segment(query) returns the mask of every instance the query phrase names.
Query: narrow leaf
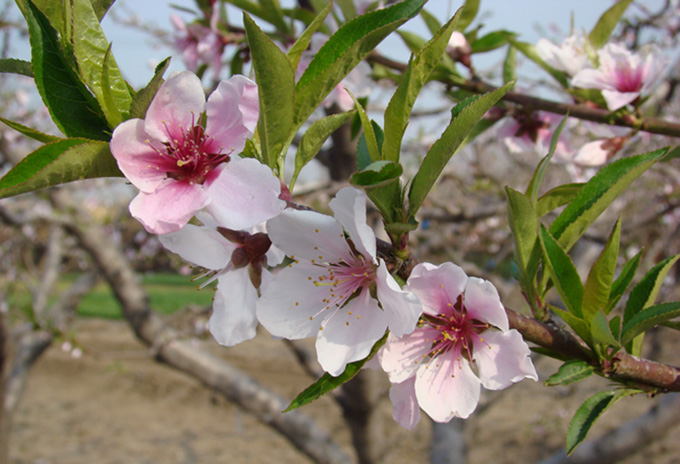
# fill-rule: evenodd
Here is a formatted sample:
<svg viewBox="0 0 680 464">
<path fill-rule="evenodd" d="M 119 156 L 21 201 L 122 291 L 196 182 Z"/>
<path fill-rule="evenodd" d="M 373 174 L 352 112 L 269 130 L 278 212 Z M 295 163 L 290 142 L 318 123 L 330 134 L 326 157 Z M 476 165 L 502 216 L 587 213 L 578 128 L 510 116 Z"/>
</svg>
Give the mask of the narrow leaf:
<svg viewBox="0 0 680 464">
<path fill-rule="evenodd" d="M 495 50 L 507 44 L 510 38 L 516 36 L 516 33 L 504 30 L 498 30 L 485 35 L 475 40 L 470 44 L 471 54 L 482 53 Z"/>
<path fill-rule="evenodd" d="M 604 210 L 639 176 L 666 154 L 668 148 L 658 150 L 635 156 L 619 159 L 601 169 L 598 173 L 583 186 L 577 196 L 551 224 L 550 231 L 553 236 L 558 239 L 565 250 L 569 250 L 578 239 Z"/>
<path fill-rule="evenodd" d="M 371 359 L 380 348 L 386 343 L 388 333 L 386 333 L 383 337 L 374 344 L 369 355 L 365 359 L 348 364 L 344 372 L 338 376 L 334 377 L 326 373 L 313 384 L 298 395 L 284 411 L 285 412 L 293 410 L 310 403 L 325 394 L 352 379 L 361 369 L 365 363 Z"/>
<path fill-rule="evenodd" d="M 632 281 L 634 277 L 642 255 L 642 250 L 625 264 L 612 286 L 609 298 L 609 304 L 606 312 L 609 313 L 616 305 Z"/>
<path fill-rule="evenodd" d="M 572 184 L 567 184 L 556 187 L 538 198 L 536 205 L 536 210 L 538 217 L 542 217 L 560 207 L 563 206 L 573 200 L 578 194 L 583 184 L 574 183 Z"/>
<path fill-rule="evenodd" d="M 564 72 L 558 70 L 547 64 L 539 55 L 534 45 L 529 43 L 518 41 L 509 36 L 508 41 L 528 58 L 540 67 L 547 72 L 565 88 L 569 87 L 567 76 Z"/>
<path fill-rule="evenodd" d="M 619 400 L 627 396 L 637 393 L 637 390 L 624 389 L 622 390 L 617 390 L 601 392 L 591 397 L 580 406 L 569 425 L 566 443 L 567 455 L 570 455 L 585 438 L 595 422 L 604 412 Z"/>
<path fill-rule="evenodd" d="M 456 15 L 443 27 L 424 46 L 409 62 L 407 69 L 403 74 L 397 90 L 391 99 L 385 112 L 385 145 L 383 149 L 383 159 L 394 161 L 399 161 L 399 156 L 402 139 L 408 123 L 408 119 L 415 103 L 416 99 L 434 68 L 440 63 L 458 17 Z"/>
<path fill-rule="evenodd" d="M 671 302 L 657 305 L 644 309 L 633 316 L 625 325 L 622 331 L 622 343 L 627 344 L 639 335 L 656 326 L 670 321 L 675 318 L 680 317 L 680 302 Z"/>
<path fill-rule="evenodd" d="M 285 156 L 286 144 L 291 137 L 292 131 L 291 125 L 293 118 L 295 78 L 294 71 L 287 57 L 256 24 L 245 12 L 244 21 L 248 43 L 252 51 L 253 65 L 258 86 L 260 109 L 260 114 L 258 127 L 262 152 L 266 164 L 273 168 L 278 164 L 280 156 Z"/>
<path fill-rule="evenodd" d="M 3 177 L 0 181 L 0 199 L 76 180 L 100 177 L 122 176 L 113 157 L 110 152 L 108 143 L 94 141 L 85 139 L 69 138 L 46 144 L 26 157 Z"/>
<path fill-rule="evenodd" d="M 503 79 L 504 83 L 506 83 L 517 78 L 516 68 L 517 66 L 516 58 L 517 54 L 517 50 L 514 46 L 510 45 L 507 50 L 506 57 L 503 64 Z"/>
<path fill-rule="evenodd" d="M 462 32 L 470 25 L 477 15 L 479 8 L 479 0 L 466 0 L 461 10 L 460 19 L 457 24 L 455 30 Z"/>
<path fill-rule="evenodd" d="M 373 162 L 377 161 L 381 159 L 381 153 L 377 141 L 372 122 L 369 119 L 362 105 L 354 96 L 350 94 L 354 102 L 356 111 L 359 116 L 363 132 L 363 139 L 366 145 L 367 150 L 371 160 Z"/>
<path fill-rule="evenodd" d="M 6 58 L 4 59 L 0 59 L 0 72 L 7 73 L 11 73 L 18 74 L 30 77 L 33 77 L 33 72 L 32 68 L 31 63 L 26 61 L 12 58 Z"/>
<path fill-rule="evenodd" d="M 680 257 L 680 254 L 667 258 L 650 269 L 641 280 L 633 289 L 630 294 L 624 312 L 624 326 L 627 326 L 634 316 L 643 310 L 653 305 L 660 290 L 664 280 L 671 268 Z"/>
<path fill-rule="evenodd" d="M 592 336 L 589 324 L 581 318 L 578 317 L 567 311 L 551 306 L 551 310 L 559 317 L 589 346 L 593 346 Z"/>
<path fill-rule="evenodd" d="M 554 374 L 545 381 L 545 386 L 567 385 L 579 381 L 592 375 L 594 371 L 593 367 L 584 361 L 573 360 L 564 363 L 555 374 Z"/>
<path fill-rule="evenodd" d="M 136 93 L 132 100 L 130 110 L 130 117 L 144 119 L 148 108 L 160 87 L 164 81 L 163 76 L 170 63 L 170 56 L 157 65 L 154 75 L 150 82 L 142 89 Z"/>
<path fill-rule="evenodd" d="M 633 0 L 620 0 L 604 12 L 589 34 L 589 40 L 592 46 L 597 50 L 607 43 L 611 34 L 615 28 L 623 14 L 631 2 Z"/>
<path fill-rule="evenodd" d="M 541 246 L 544 252 L 545 264 L 547 264 L 550 276 L 563 302 L 572 314 L 579 318 L 583 317 L 581 307 L 583 296 L 583 286 L 576 269 L 571 259 L 566 252 L 542 224 L 539 233 Z"/>
<path fill-rule="evenodd" d="M 548 154 L 542 159 L 533 175 L 531 180 L 527 189 L 527 194 L 530 198 L 533 205 L 536 205 L 541 184 L 549 163 L 554 155 L 561 133 L 567 121 L 567 117 L 565 116 L 554 132 L 552 137 Z"/>
<path fill-rule="evenodd" d="M 331 1 L 319 13 L 300 36 L 287 52 L 287 56 L 291 63 L 292 69 L 297 69 L 301 55 L 308 47 L 314 33 L 316 33 L 324 22 L 333 4 Z"/>
<path fill-rule="evenodd" d="M 527 278 L 527 281 L 531 281 L 534 276 L 527 276 L 526 272 L 532 251 L 538 238 L 538 218 L 530 200 L 524 194 L 506 186 L 508 218 L 515 244 L 515 254 L 517 263 L 520 267 L 522 275 Z"/>
<path fill-rule="evenodd" d="M 409 216 L 414 216 L 449 160 L 461 145 L 468 133 L 490 108 L 496 104 L 510 89 L 515 83 L 511 82 L 498 89 L 479 97 L 469 103 L 459 112 L 454 108 L 451 122 L 442 135 L 433 145 L 426 155 L 421 166 L 413 179 L 409 194 Z"/>
<path fill-rule="evenodd" d="M 60 137 L 55 136 L 43 133 L 32 128 L 23 125 L 13 121 L 8 120 L 4 118 L 0 117 L 0 121 L 11 128 L 19 132 L 28 137 L 43 143 L 47 143 L 55 141 L 60 139 Z"/>
<path fill-rule="evenodd" d="M 621 221 L 619 218 L 605 246 L 590 270 L 584 289 L 583 303 L 582 308 L 584 320 L 589 320 L 600 310 L 605 311 L 608 307 L 610 293 L 614 278 L 618 256 L 621 230 Z"/>
<path fill-rule="evenodd" d="M 594 343 L 601 343 L 618 349 L 622 346 L 620 344 L 613 334 L 606 316 L 602 310 L 598 310 L 589 321 L 590 323 L 592 339 Z"/>
<path fill-rule="evenodd" d="M 421 18 L 422 18 L 431 34 L 434 35 L 442 28 L 441 24 L 438 18 L 426 10 L 422 9 L 420 13 Z"/>
</svg>

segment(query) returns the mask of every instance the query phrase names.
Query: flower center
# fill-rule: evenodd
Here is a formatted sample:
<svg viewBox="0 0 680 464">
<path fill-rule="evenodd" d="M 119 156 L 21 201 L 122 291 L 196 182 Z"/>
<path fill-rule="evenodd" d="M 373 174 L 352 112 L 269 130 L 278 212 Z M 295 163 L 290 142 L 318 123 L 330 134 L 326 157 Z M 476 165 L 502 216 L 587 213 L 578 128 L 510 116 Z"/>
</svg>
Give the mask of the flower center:
<svg viewBox="0 0 680 464">
<path fill-rule="evenodd" d="M 351 260 L 334 263 L 323 263 L 315 262 L 314 264 L 325 269 L 327 272 L 319 276 L 318 279 L 313 281 L 315 286 L 328 288 L 328 295 L 321 300 L 325 305 L 324 309 L 330 309 L 333 307 L 340 308 L 354 295 L 364 288 L 370 290 L 371 285 L 376 281 L 375 267 L 371 261 L 367 261 L 361 254 L 354 252 Z"/>
<path fill-rule="evenodd" d="M 154 148 L 155 151 L 167 161 L 164 167 L 168 177 L 177 180 L 201 184 L 205 182 L 209 173 L 220 163 L 229 161 L 229 153 L 222 153 L 222 147 L 216 146 L 214 138 L 207 135 L 201 123 L 202 119 L 202 114 L 197 121 L 192 121 L 192 125 L 187 129 L 180 126 L 175 131 L 166 126 L 170 141 L 164 143 L 162 148 Z"/>
<path fill-rule="evenodd" d="M 641 90 L 642 84 L 642 67 L 640 66 L 633 68 L 629 66 L 618 65 L 616 70 L 615 81 L 616 82 L 615 87 L 620 92 L 637 92 Z"/>
</svg>

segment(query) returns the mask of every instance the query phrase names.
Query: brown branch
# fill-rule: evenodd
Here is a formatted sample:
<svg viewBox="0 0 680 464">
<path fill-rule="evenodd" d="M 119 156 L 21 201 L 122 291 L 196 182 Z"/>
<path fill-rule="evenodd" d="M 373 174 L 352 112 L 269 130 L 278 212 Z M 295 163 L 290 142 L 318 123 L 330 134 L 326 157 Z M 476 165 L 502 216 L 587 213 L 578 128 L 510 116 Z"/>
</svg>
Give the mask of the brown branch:
<svg viewBox="0 0 680 464">
<path fill-rule="evenodd" d="M 582 104 L 561 103 L 530 96 L 515 92 L 509 92 L 504 95 L 503 100 L 521 105 L 526 108 L 534 110 L 539 110 L 562 115 L 568 114 L 573 117 L 603 124 L 621 126 L 667 136 L 680 137 L 680 124 L 673 123 L 660 118 L 647 118 L 639 119 L 631 115 L 619 116 L 613 116 L 607 109 L 595 108 Z M 480 94 L 495 91 L 495 87 L 480 81 L 459 79 L 445 79 L 443 83 Z M 406 70 L 407 64 L 395 61 L 374 52 L 369 55 L 368 60 L 402 72 Z"/>
</svg>

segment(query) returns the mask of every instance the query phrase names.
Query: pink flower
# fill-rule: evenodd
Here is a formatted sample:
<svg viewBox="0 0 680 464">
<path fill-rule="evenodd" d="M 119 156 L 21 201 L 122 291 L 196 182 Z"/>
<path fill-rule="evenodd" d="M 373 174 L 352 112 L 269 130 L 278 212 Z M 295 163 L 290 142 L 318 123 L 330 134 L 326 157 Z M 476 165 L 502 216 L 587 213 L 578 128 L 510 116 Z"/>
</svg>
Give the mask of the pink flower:
<svg viewBox="0 0 680 464">
<path fill-rule="evenodd" d="M 201 215 L 202 226 L 188 224 L 180 230 L 159 236 L 164 247 L 206 270 L 203 276 L 209 278 L 200 286 L 203 287 L 217 279 L 217 285 L 213 307 L 213 312 L 209 321 L 209 330 L 218 343 L 227 346 L 231 346 L 254 337 L 256 333 L 257 320 L 255 314 L 255 304 L 258 297 L 258 289 L 263 289 L 271 280 L 271 273 L 266 270 L 266 266 L 279 264 L 284 256 L 275 249 L 270 247 L 271 243 L 265 233 L 234 231 L 217 226 L 209 215 Z"/>
<path fill-rule="evenodd" d="M 424 313 L 420 324 L 412 333 L 400 338 L 391 334 L 378 356 L 381 365 L 393 384 L 391 394 L 394 419 L 405 428 L 413 428 L 419 419 L 418 405 L 436 422 L 446 422 L 454 417 L 467 418 L 475 410 L 480 394 L 480 386 L 493 390 L 502 389 L 525 378 L 539 379 L 529 356 L 530 350 L 517 330 L 510 330 L 507 317 L 495 287 L 489 281 L 467 276 L 461 268 L 449 262 L 438 266 L 427 263 L 421 263 L 415 267 L 405 288 L 418 296 L 423 304 Z"/>
<path fill-rule="evenodd" d="M 589 62 L 587 50 L 588 42 L 584 34 L 578 32 L 573 35 L 566 38 L 559 46 L 544 38 L 540 39 L 536 45 L 536 50 L 540 57 L 547 63 L 554 68 L 564 72 L 571 76 L 575 75 L 584 68 L 589 66 Z"/>
<path fill-rule="evenodd" d="M 614 111 L 636 100 L 654 84 L 659 77 L 665 65 L 665 61 L 656 47 L 652 47 L 645 56 L 634 54 L 621 45 L 612 43 L 606 45 L 598 52 L 599 60 L 599 69 L 583 69 L 574 76 L 571 84 L 576 87 L 600 89 L 610 111 Z"/>
<path fill-rule="evenodd" d="M 286 204 L 278 199 L 281 184 L 268 168 L 253 159 L 241 159 L 233 155 L 241 152 L 256 126 L 259 112 L 256 85 L 242 76 L 235 76 L 219 84 L 206 103 L 205 96 L 200 80 L 188 70 L 170 77 L 160 88 L 148 109 L 145 119 L 132 119 L 124 122 L 114 130 L 110 146 L 122 172 L 141 192 L 130 204 L 130 211 L 151 233 L 166 233 L 178 230 L 199 210 L 204 208 L 223 226 L 237 230 L 246 229 L 278 214 Z"/>
<path fill-rule="evenodd" d="M 181 52 L 184 63 L 188 70 L 195 72 L 201 63 L 207 64 L 213 67 L 217 74 L 221 66 L 221 58 L 225 45 L 217 27 L 217 22 L 219 18 L 219 12 L 218 3 L 215 3 L 210 21 L 210 28 L 204 26 L 199 23 L 192 23 L 187 25 L 180 17 L 174 14 L 170 16 L 171 21 L 177 32 L 175 43 L 176 48 Z"/>
<path fill-rule="evenodd" d="M 470 56 L 471 52 L 471 47 L 465 36 L 460 32 L 454 31 L 451 36 L 447 45 L 446 51 L 453 60 L 460 62 L 464 65 L 469 68 L 471 64 Z"/>
<path fill-rule="evenodd" d="M 537 152 L 540 156 L 544 156 L 548 153 L 552 137 L 563 117 L 555 114 L 542 112 L 535 112 L 531 113 L 521 113 L 506 119 L 498 129 L 496 135 L 499 139 L 503 140 L 508 150 L 513 153 L 528 152 Z M 554 159 L 558 160 L 571 157 L 571 151 L 566 141 L 566 129 L 562 133 L 555 150 Z M 566 125 L 573 125 L 571 118 Z"/>
<path fill-rule="evenodd" d="M 413 330 L 421 312 L 421 306 L 413 294 L 402 290 L 387 270 L 385 262 L 376 257 L 376 237 L 366 222 L 366 198 L 364 192 L 351 188 L 344 188 L 330 203 L 336 218 L 311 211 L 286 210 L 280 215 L 267 222 L 267 230 L 274 245 L 295 261 L 279 272 L 264 292 L 257 305 L 257 314 L 261 324 L 273 335 L 293 340 L 317 335 L 316 345 L 318 360 L 324 370 L 335 376 L 342 373 L 348 363 L 366 358 L 376 341 L 382 337 L 387 329 L 401 337 Z"/>
</svg>

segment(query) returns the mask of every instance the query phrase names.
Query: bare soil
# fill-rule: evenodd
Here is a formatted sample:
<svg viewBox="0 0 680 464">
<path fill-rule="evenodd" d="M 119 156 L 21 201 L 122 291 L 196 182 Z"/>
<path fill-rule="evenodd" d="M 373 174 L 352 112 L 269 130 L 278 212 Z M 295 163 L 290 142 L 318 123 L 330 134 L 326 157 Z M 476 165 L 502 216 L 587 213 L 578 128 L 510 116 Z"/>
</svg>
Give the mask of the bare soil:
<svg viewBox="0 0 680 464">
<path fill-rule="evenodd" d="M 10 451 L 12 464 L 92 464 L 297 463 L 311 462 L 283 437 L 193 379 L 155 361 L 148 349 L 136 340 L 125 322 L 85 319 L 76 323 L 77 340 L 83 350 L 83 356 L 76 359 L 55 345 L 36 364 L 18 410 L 14 418 Z M 562 446 L 570 418 L 584 399 L 608 386 L 602 378 L 581 382 L 578 386 L 546 388 L 540 383 L 524 381 L 503 392 L 489 394 L 482 400 L 487 404 L 465 423 L 470 463 L 531 463 L 546 457 Z M 222 351 L 229 361 L 281 395 L 291 398 L 311 382 L 281 343 L 261 333 L 256 340 Z M 431 427 L 425 417 L 412 433 L 392 424 L 390 404 L 383 404 L 388 455 L 386 461 L 395 464 L 428 462 Z M 337 406 L 327 397 L 303 409 L 352 454 L 350 437 Z M 680 427 L 676 426 L 642 454 L 628 458 L 625 463 L 680 464 Z M 635 397 L 617 405 L 596 424 L 590 438 L 594 438 L 646 411 L 654 403 L 646 397 Z M 544 381 L 560 363 L 542 357 L 537 362 L 540 378 Z M 679 341 L 665 342 L 662 356 L 677 358 Z"/>
</svg>

